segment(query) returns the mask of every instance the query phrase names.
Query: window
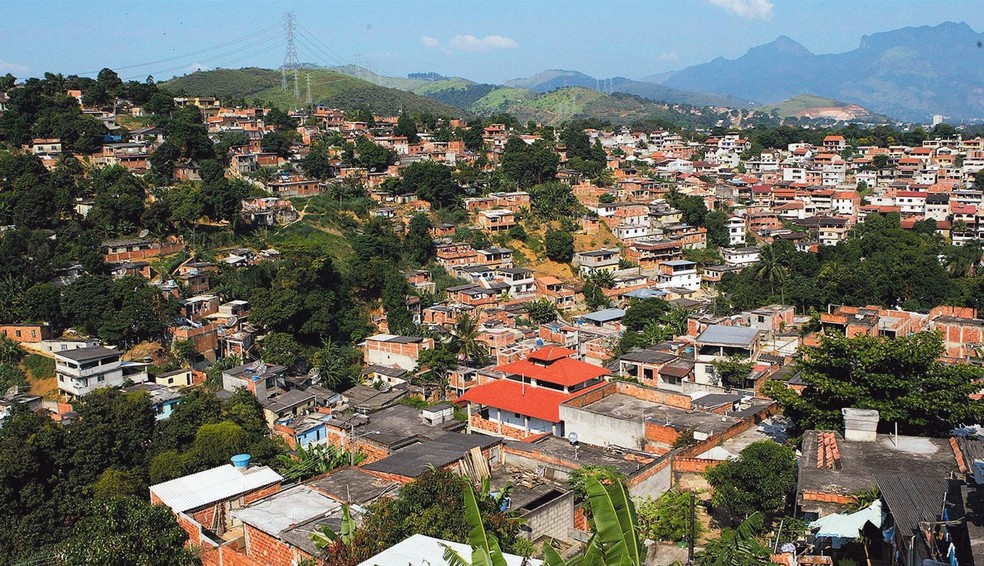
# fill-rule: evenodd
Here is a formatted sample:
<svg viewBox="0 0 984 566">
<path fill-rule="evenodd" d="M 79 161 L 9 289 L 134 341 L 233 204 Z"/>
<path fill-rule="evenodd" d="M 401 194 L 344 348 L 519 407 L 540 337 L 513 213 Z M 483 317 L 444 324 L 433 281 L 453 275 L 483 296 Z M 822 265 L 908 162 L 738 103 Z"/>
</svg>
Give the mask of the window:
<svg viewBox="0 0 984 566">
<path fill-rule="evenodd" d="M 101 376 L 97 376 L 97 382 L 103 382 L 105 378 L 104 376 L 100 375 Z"/>
</svg>

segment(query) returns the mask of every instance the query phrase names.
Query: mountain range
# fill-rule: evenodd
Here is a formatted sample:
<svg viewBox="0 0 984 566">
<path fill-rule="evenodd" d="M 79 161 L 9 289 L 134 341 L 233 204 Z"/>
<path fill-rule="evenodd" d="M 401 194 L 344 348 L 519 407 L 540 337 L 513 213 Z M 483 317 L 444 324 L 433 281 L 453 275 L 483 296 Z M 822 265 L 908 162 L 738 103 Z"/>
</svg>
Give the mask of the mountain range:
<svg viewBox="0 0 984 566">
<path fill-rule="evenodd" d="M 844 53 L 816 55 L 793 39 L 783 36 L 770 43 L 752 48 L 738 59 L 718 58 L 710 62 L 686 68 L 663 79 L 660 84 L 676 89 L 695 90 L 771 103 L 804 93 L 855 103 L 877 112 L 910 121 L 928 121 L 933 114 L 940 114 L 955 120 L 979 119 L 984 117 L 984 51 L 981 47 L 984 36 L 963 23 L 948 22 L 935 26 L 911 27 L 864 36 L 858 48 Z"/>
</svg>

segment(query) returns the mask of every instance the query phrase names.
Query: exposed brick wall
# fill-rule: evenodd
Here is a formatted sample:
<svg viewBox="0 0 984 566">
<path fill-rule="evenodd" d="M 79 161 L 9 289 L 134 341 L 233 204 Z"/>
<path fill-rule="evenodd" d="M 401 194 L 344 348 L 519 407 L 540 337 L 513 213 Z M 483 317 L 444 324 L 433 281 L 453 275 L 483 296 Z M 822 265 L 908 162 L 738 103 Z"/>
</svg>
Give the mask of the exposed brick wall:
<svg viewBox="0 0 984 566">
<path fill-rule="evenodd" d="M 616 381 L 616 391 L 620 393 L 640 399 L 662 404 L 685 410 L 692 410 L 691 398 L 687 395 L 643 386 L 634 383 L 623 381 Z"/>
<path fill-rule="evenodd" d="M 307 554 L 292 548 L 284 542 L 249 525 L 245 525 L 246 556 L 250 559 L 248 563 L 258 566 L 292 566 L 300 559 L 311 557 Z"/>
<path fill-rule="evenodd" d="M 665 444 L 672 446 L 680 438 L 680 432 L 669 426 L 663 425 L 656 422 L 648 421 L 645 424 L 645 437 L 647 440 Z"/>
<path fill-rule="evenodd" d="M 723 462 L 719 460 L 700 459 L 698 458 L 678 458 L 672 458 L 672 468 L 674 472 L 687 473 L 704 473 L 709 469 Z"/>
<path fill-rule="evenodd" d="M 53 330 L 50 326 L 42 325 L 24 325 L 10 324 L 8 325 L 0 325 L 0 334 L 17 343 L 35 343 L 53 338 L 54 334 Z"/>
<path fill-rule="evenodd" d="M 852 504 L 856 499 L 852 496 L 818 492 L 814 491 L 802 491 L 802 501 L 811 501 L 835 503 L 842 505 Z"/>
<path fill-rule="evenodd" d="M 257 500 L 279 492 L 281 487 L 282 486 L 278 483 L 250 493 L 243 496 L 243 504 L 246 505 Z"/>
<path fill-rule="evenodd" d="M 482 418 L 479 414 L 472 414 L 469 423 L 471 428 L 485 431 L 511 439 L 522 440 L 535 436 L 539 436 L 541 433 L 528 432 L 505 424 L 501 426 L 501 431 L 499 423 L 490 421 Z"/>
</svg>

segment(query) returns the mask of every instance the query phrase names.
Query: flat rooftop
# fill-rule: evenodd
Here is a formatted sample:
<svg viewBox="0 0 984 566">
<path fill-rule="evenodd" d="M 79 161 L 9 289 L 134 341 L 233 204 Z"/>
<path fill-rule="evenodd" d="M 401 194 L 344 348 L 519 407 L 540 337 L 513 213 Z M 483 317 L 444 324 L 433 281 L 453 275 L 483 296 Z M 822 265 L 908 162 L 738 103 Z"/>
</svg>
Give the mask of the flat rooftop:
<svg viewBox="0 0 984 566">
<path fill-rule="evenodd" d="M 279 537 L 281 532 L 298 524 L 333 513 L 341 508 L 341 504 L 309 487 L 302 484 L 266 497 L 231 513 L 243 522 L 275 537 Z"/>
<path fill-rule="evenodd" d="M 951 472 L 956 473 L 957 467 L 953 451 L 946 439 L 904 436 L 898 436 L 898 446 L 893 435 L 878 435 L 874 442 L 848 441 L 838 432 L 810 430 L 803 433 L 802 456 L 799 474 L 799 492 L 808 491 L 849 495 L 876 486 L 878 476 L 889 470 L 893 473 L 911 476 L 931 476 L 948 478 Z M 818 434 L 828 432 L 833 435 L 841 457 L 839 462 L 831 468 L 817 466 Z M 820 504 L 811 500 L 810 504 Z"/>
<path fill-rule="evenodd" d="M 336 415 L 331 424 L 336 427 L 347 430 L 354 423 L 356 436 L 394 449 L 408 444 L 415 440 L 434 439 L 451 431 L 463 428 L 466 424 L 455 419 L 435 426 L 426 425 L 422 420 L 421 409 L 398 404 L 372 412 L 367 415 L 352 414 Z"/>
<path fill-rule="evenodd" d="M 621 420 L 633 422 L 653 421 L 673 428 L 679 431 L 694 430 L 709 434 L 723 431 L 740 422 L 741 418 L 708 412 L 686 410 L 650 401 L 640 399 L 621 393 L 615 393 L 595 402 L 584 406 L 582 410 Z"/>
<path fill-rule="evenodd" d="M 356 467 L 345 467 L 306 482 L 307 485 L 337 500 L 357 505 L 364 505 L 388 493 L 395 493 L 402 484 L 396 481 L 380 478 Z"/>
<path fill-rule="evenodd" d="M 575 461 L 575 450 L 568 440 L 553 436 L 548 436 L 534 442 L 507 441 L 507 445 L 510 449 L 527 452 L 539 452 L 546 456 L 569 462 L 574 465 L 581 466 L 613 466 L 627 475 L 632 475 L 646 465 L 638 461 L 626 459 L 624 454 L 598 446 L 581 443 L 576 452 L 577 459 Z"/>
<path fill-rule="evenodd" d="M 483 435 L 476 435 L 457 433 L 448 433 L 431 440 L 417 443 L 395 451 L 388 457 L 364 466 L 367 470 L 404 476 L 414 478 L 426 473 L 430 467 L 439 468 L 452 464 L 462 458 L 473 448 L 485 449 L 500 443 L 500 438 Z"/>
<path fill-rule="evenodd" d="M 522 513 L 527 511 L 531 511 L 570 492 L 570 488 L 565 483 L 548 479 L 527 468 L 505 465 L 493 469 L 490 482 L 492 492 L 500 491 L 508 485 L 513 485 L 510 494 L 510 510 Z"/>
</svg>

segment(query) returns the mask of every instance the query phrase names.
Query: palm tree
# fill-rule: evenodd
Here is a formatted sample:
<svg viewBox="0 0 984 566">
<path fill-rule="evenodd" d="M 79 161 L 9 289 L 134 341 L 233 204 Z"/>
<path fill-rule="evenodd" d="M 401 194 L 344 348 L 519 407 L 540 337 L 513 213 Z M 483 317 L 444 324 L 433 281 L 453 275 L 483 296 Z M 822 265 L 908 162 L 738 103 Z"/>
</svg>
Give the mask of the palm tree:
<svg viewBox="0 0 984 566">
<path fill-rule="evenodd" d="M 776 284 L 780 284 L 781 300 L 784 303 L 784 291 L 781 284 L 785 281 L 787 273 L 784 260 L 775 251 L 772 245 L 763 247 L 760 253 L 759 260 L 755 275 L 757 280 L 769 280 L 771 294 L 774 294 Z"/>
<path fill-rule="evenodd" d="M 298 481 L 326 473 L 341 466 L 360 463 L 366 457 L 363 453 L 350 454 L 347 450 L 330 445 L 311 445 L 307 448 L 299 447 L 293 455 L 277 455 L 277 461 L 281 469 L 281 473 L 286 479 Z"/>
<path fill-rule="evenodd" d="M 353 381 L 354 377 L 349 361 L 341 347 L 328 338 L 320 350 L 314 353 L 311 360 L 313 367 L 320 373 L 321 385 L 334 389 Z"/>
<path fill-rule="evenodd" d="M 673 305 L 668 311 L 664 312 L 661 318 L 663 323 L 671 330 L 673 337 L 687 334 L 688 324 L 690 313 L 687 309 L 679 305 Z"/>
<path fill-rule="evenodd" d="M 480 341 L 479 337 L 481 333 L 477 319 L 471 317 L 469 313 L 464 313 L 459 318 L 454 327 L 455 343 L 460 362 L 470 361 L 475 364 L 480 366 L 484 365 L 488 352 L 486 344 Z"/>
<path fill-rule="evenodd" d="M 555 549 L 548 544 L 543 545 L 544 566 L 642 566 L 646 553 L 639 536 L 635 508 L 622 483 L 615 482 L 607 488 L 594 477 L 587 477 L 585 483 L 595 531 L 586 548 L 581 554 L 565 561 Z M 505 557 L 496 538 L 486 533 L 479 510 L 474 489 L 470 486 L 465 489 L 464 498 L 467 522 L 471 528 L 468 539 L 472 549 L 471 561 L 467 560 L 449 546 L 445 545 L 444 558 L 450 566 L 506 566 Z"/>
<path fill-rule="evenodd" d="M 667 325 L 660 324 L 657 320 L 651 320 L 646 323 L 640 334 L 647 344 L 651 345 L 659 343 L 673 338 L 673 334 Z"/>
</svg>

